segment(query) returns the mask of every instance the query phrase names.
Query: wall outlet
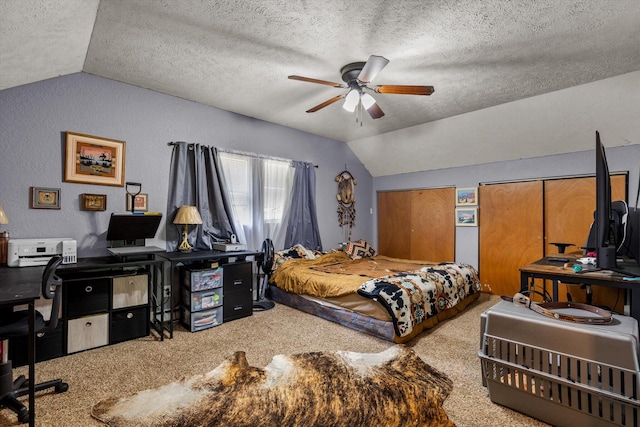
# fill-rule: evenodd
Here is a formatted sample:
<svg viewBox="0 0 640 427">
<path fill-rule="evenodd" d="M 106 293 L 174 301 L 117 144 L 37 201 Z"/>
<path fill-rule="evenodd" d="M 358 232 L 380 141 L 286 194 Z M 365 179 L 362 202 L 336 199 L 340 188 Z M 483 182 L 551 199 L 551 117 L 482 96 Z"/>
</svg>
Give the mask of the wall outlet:
<svg viewBox="0 0 640 427">
<path fill-rule="evenodd" d="M 164 288 L 163 296 L 165 297 L 169 297 L 171 293 L 171 289 L 170 285 L 165 285 Z"/>
</svg>

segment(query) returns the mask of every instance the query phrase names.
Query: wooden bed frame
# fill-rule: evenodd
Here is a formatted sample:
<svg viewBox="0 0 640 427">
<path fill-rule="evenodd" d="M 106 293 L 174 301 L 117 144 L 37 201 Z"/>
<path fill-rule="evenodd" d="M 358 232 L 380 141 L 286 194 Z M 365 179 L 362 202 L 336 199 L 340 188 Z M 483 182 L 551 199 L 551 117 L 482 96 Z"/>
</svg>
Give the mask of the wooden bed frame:
<svg viewBox="0 0 640 427">
<path fill-rule="evenodd" d="M 282 265 L 270 257 L 262 263 L 263 270 L 270 277 L 266 294 L 274 301 L 394 343 L 408 342 L 425 330 L 461 312 L 480 296 L 480 283 L 475 270 L 472 266 L 451 263 L 437 264 L 420 261 L 395 259 L 377 256 L 357 260 L 352 264 L 347 254 L 335 251 L 331 254 L 315 255 L 301 246 L 281 251 L 276 258 L 286 259 Z M 284 272 L 279 269 L 274 274 L 272 268 L 285 268 Z M 314 295 L 309 295 L 309 289 L 314 289 Z M 337 285 L 340 292 L 333 293 Z M 387 289 L 391 289 L 392 293 L 383 293 Z M 393 314 L 398 320 L 394 323 Z"/>
<path fill-rule="evenodd" d="M 287 292 L 270 283 L 267 293 L 271 300 L 339 324 L 354 330 L 372 335 L 390 342 L 405 343 L 411 340 L 424 331 L 434 326 L 439 322 L 452 317 L 462 311 L 471 303 L 479 298 L 480 292 L 472 294 L 454 307 L 441 313 L 414 329 L 410 335 L 403 337 L 398 337 L 395 333 L 392 321 L 383 321 L 346 309 L 320 303 L 315 300 L 306 298 L 301 295 Z M 370 300 L 373 305 L 376 302 Z"/>
</svg>

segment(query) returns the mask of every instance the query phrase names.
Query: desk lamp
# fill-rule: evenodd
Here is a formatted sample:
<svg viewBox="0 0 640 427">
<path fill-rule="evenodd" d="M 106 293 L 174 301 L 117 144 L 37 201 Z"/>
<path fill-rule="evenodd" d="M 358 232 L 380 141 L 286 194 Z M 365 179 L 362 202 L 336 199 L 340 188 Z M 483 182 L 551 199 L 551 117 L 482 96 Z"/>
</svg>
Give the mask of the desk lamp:
<svg viewBox="0 0 640 427">
<path fill-rule="evenodd" d="M 8 247 L 9 234 L 7 230 L 0 233 L 0 265 L 4 265 L 7 263 Z M 9 224 L 8 218 L 4 210 L 2 205 L 0 203 L 0 224 Z"/>
<path fill-rule="evenodd" d="M 181 243 L 178 248 L 179 251 L 185 252 L 189 252 L 193 250 L 193 247 L 189 244 L 188 237 L 188 225 L 193 224 L 202 224 L 202 220 L 200 214 L 195 206 L 184 205 L 179 208 L 177 213 L 173 222 L 175 224 L 184 225 L 183 233 L 183 239 Z"/>
</svg>

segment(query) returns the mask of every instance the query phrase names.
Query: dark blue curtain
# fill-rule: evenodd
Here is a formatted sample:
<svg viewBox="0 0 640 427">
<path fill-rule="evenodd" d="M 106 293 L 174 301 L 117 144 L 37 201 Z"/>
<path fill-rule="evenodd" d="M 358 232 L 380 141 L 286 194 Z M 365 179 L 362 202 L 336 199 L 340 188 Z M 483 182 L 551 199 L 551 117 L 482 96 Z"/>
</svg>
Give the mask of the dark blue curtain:
<svg viewBox="0 0 640 427">
<path fill-rule="evenodd" d="M 296 244 L 302 244 L 306 249 L 322 250 L 322 245 L 318 225 L 316 207 L 316 185 L 315 168 L 313 164 L 299 161 L 293 161 L 295 172 L 290 215 L 285 238 L 285 249 Z"/>
<path fill-rule="evenodd" d="M 170 167 L 169 186 L 167 202 L 167 216 L 166 238 L 168 251 L 174 251 L 180 242 L 182 228 L 172 223 L 179 206 L 188 205 L 196 206 L 203 220 L 203 224 L 197 226 L 189 225 L 189 240 L 195 249 L 210 250 L 212 242 L 220 240 L 228 240 L 231 234 L 235 234 L 233 227 L 231 204 L 227 193 L 224 189 L 224 183 L 218 161 L 216 148 L 183 142 L 174 142 Z"/>
</svg>

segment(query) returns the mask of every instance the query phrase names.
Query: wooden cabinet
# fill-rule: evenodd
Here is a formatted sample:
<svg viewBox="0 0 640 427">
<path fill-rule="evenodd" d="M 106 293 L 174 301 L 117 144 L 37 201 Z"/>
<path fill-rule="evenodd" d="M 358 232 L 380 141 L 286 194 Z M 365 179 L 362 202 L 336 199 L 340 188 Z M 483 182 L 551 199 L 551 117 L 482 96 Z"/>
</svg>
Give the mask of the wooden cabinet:
<svg viewBox="0 0 640 427">
<path fill-rule="evenodd" d="M 392 257 L 437 262 L 454 261 L 455 257 L 455 188 L 430 189 L 378 192 L 378 246 L 377 250 L 379 254 Z"/>
</svg>

